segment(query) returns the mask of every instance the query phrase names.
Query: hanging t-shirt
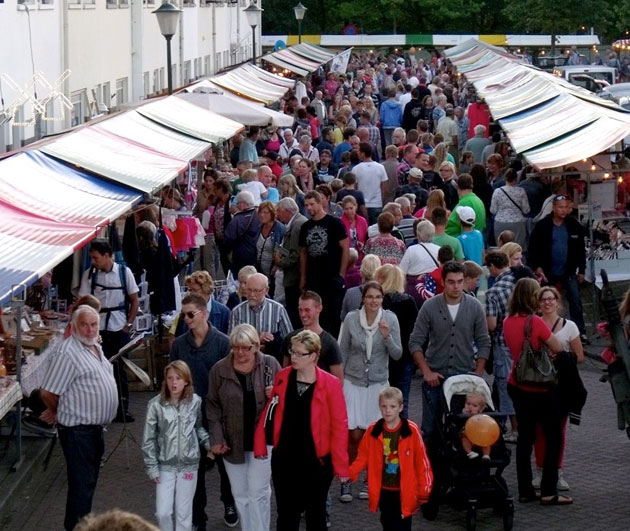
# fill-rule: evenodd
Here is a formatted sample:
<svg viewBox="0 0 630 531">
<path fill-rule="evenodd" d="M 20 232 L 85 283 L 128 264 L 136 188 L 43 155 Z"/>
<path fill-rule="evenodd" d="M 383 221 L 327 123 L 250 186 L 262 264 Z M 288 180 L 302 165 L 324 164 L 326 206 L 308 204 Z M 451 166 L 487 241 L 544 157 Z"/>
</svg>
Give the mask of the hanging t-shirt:
<svg viewBox="0 0 630 531">
<path fill-rule="evenodd" d="M 382 489 L 389 490 L 400 490 L 400 462 L 398 450 L 398 445 L 400 434 L 401 422 L 394 430 L 388 429 L 386 425 L 383 425 L 383 466 Z"/>
<path fill-rule="evenodd" d="M 330 215 L 326 215 L 321 219 L 317 221 L 310 219 L 303 224 L 300 231 L 299 246 L 307 249 L 307 286 L 321 286 L 339 276 L 342 253 L 339 242 L 347 238 L 345 226 L 339 219 Z"/>
</svg>

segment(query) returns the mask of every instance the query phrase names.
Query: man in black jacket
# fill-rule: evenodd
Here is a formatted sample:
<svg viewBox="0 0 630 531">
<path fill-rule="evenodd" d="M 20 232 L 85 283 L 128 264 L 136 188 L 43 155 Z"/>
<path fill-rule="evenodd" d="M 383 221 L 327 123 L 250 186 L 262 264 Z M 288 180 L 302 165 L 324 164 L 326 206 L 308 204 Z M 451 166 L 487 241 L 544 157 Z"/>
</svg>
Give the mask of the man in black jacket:
<svg viewBox="0 0 630 531">
<path fill-rule="evenodd" d="M 402 126 L 407 133 L 411 129 L 415 128 L 418 120 L 421 114 L 422 105 L 418 88 L 414 88 L 411 92 L 411 99 L 405 106 L 403 110 Z"/>
<path fill-rule="evenodd" d="M 573 204 L 568 197 L 563 195 L 556 195 L 552 202 L 552 213 L 538 222 L 534 228 L 530 237 L 528 248 L 528 264 L 535 272 L 539 279 L 544 275 L 548 280 L 550 285 L 556 285 L 561 287 L 565 294 L 569 304 L 570 317 L 578 326 L 582 338 L 586 340 L 586 331 L 583 316 L 582 304 L 580 299 L 579 286 L 584 280 L 584 275 L 586 262 L 585 241 L 585 228 L 574 218 L 569 216 Z"/>
</svg>

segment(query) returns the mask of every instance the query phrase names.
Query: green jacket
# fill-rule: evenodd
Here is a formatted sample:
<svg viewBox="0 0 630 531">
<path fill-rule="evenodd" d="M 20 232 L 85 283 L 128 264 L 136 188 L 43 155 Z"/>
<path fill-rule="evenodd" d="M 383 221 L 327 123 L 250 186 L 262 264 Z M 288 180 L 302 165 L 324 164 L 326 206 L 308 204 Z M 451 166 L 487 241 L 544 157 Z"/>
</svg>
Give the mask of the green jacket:
<svg viewBox="0 0 630 531">
<path fill-rule="evenodd" d="M 473 193 L 469 193 L 461 198 L 449 217 L 445 231 L 448 235 L 456 237 L 461 233 L 461 227 L 456 210 L 458 206 L 470 206 L 475 212 L 476 219 L 474 228 L 482 232 L 483 232 L 486 226 L 486 212 L 484 204 L 480 198 Z"/>
</svg>

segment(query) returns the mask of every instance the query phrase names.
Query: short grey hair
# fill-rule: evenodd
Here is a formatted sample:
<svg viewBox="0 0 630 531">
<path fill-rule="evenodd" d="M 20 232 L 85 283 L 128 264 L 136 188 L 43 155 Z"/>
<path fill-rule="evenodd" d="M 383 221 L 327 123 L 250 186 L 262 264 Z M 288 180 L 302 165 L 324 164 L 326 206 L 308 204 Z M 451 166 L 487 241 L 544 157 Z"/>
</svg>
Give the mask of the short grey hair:
<svg viewBox="0 0 630 531">
<path fill-rule="evenodd" d="M 236 203 L 242 202 L 246 203 L 249 207 L 253 207 L 255 202 L 254 198 L 252 193 L 248 191 L 240 191 L 236 196 Z"/>
<path fill-rule="evenodd" d="M 481 136 L 485 135 L 486 131 L 486 127 L 483 125 L 479 124 L 474 127 L 474 132 L 475 136 Z"/>
<path fill-rule="evenodd" d="M 311 142 L 311 136 L 305 134 L 301 136 L 299 141 L 301 142 L 299 143 L 304 143 Z"/>
<path fill-rule="evenodd" d="M 150 231 L 154 238 L 157 231 L 157 226 L 152 222 L 148 220 L 144 220 L 138 224 L 138 227 L 142 227 L 145 228 Z"/>
<path fill-rule="evenodd" d="M 281 208 L 290 212 L 294 214 L 298 212 L 299 208 L 295 200 L 289 197 L 281 198 L 277 204 L 277 208 Z"/>
<path fill-rule="evenodd" d="M 71 319 L 71 327 L 73 331 L 75 331 L 79 320 L 82 315 L 86 314 L 90 314 L 96 317 L 100 325 L 100 316 L 99 312 L 90 306 L 86 305 L 81 305 L 73 311 Z"/>
<path fill-rule="evenodd" d="M 419 242 L 425 242 L 423 243 L 431 242 L 435 234 L 435 228 L 432 222 L 424 220 L 417 224 L 416 231 L 416 235 Z"/>
<path fill-rule="evenodd" d="M 395 202 L 400 205 L 401 209 L 411 208 L 411 203 L 409 199 L 404 196 L 402 196 L 395 199 Z"/>
<path fill-rule="evenodd" d="M 248 343 L 255 346 L 258 351 L 260 347 L 260 341 L 258 333 L 252 325 L 248 324 L 239 324 L 233 328 L 229 336 L 230 346 L 247 346 Z"/>
</svg>

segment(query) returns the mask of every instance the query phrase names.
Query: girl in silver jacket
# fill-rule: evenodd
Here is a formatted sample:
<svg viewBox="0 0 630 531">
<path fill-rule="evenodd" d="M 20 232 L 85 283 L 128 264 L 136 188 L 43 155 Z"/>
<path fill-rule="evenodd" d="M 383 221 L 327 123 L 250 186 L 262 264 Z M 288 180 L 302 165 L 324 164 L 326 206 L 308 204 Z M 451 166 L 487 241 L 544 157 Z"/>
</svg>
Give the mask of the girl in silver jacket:
<svg viewBox="0 0 630 531">
<path fill-rule="evenodd" d="M 149 402 L 144 431 L 142 449 L 148 475 L 156 484 L 156 516 L 161 531 L 182 530 L 192 530 L 192 501 L 194 496 L 200 459 L 200 446 L 204 446 L 210 455 L 209 435 L 202 425 L 201 418 L 201 398 L 194 394 L 190 369 L 185 362 L 179 360 L 168 364 L 165 368 L 161 393 Z M 175 526 L 173 520 L 173 508 L 175 504 Z"/>
</svg>

